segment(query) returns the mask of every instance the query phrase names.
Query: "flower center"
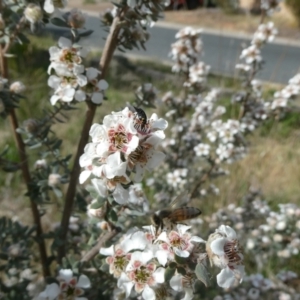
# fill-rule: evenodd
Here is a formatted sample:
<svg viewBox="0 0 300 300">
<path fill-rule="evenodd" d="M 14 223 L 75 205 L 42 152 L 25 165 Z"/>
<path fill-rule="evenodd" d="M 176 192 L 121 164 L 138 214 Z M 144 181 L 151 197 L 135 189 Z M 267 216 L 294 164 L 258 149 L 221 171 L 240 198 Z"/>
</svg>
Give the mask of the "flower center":
<svg viewBox="0 0 300 300">
<path fill-rule="evenodd" d="M 124 255 L 123 256 L 119 256 L 115 257 L 114 263 L 115 269 L 122 270 L 124 270 L 128 262 L 128 261 Z"/>
<path fill-rule="evenodd" d="M 177 236 L 178 237 L 175 237 L 170 241 L 172 246 L 177 248 L 184 249 L 185 249 L 186 245 L 187 245 L 186 243 L 181 237 Z"/>
<path fill-rule="evenodd" d="M 134 275 L 135 273 L 135 281 L 138 283 L 146 283 L 148 280 L 151 274 L 150 273 L 145 266 L 141 266 L 140 268 L 135 270 Z"/>
</svg>

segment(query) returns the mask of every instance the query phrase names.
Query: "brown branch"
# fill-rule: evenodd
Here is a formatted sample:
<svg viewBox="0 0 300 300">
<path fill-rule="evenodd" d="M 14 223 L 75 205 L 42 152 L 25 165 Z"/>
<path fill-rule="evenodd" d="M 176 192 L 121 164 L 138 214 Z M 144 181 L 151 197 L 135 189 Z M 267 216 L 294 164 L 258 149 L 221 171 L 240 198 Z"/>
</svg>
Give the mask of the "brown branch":
<svg viewBox="0 0 300 300">
<path fill-rule="evenodd" d="M 88 102 L 88 109 L 86 113 L 86 117 L 83 126 L 80 139 L 74 161 L 74 164 L 71 172 L 69 184 L 65 200 L 60 229 L 60 240 L 62 243 L 58 250 L 58 262 L 61 263 L 62 259 L 65 255 L 66 251 L 66 243 L 65 243 L 68 231 L 69 221 L 73 207 L 77 184 L 80 172 L 79 158 L 83 154 L 84 148 L 88 141 L 89 135 L 89 131 L 92 124 L 95 113 L 97 106 L 90 102 Z M 117 46 L 119 32 L 120 30 L 119 25 L 120 17 L 115 17 L 105 44 L 100 62 L 101 78 L 105 78 L 108 68 L 114 52 Z"/>
<path fill-rule="evenodd" d="M 27 156 L 24 143 L 21 135 L 17 132 L 18 124 L 17 116 L 16 116 L 14 108 L 12 108 L 9 113 L 9 117 L 10 123 L 12 128 L 15 141 L 18 151 L 20 159 L 20 166 L 23 178 L 27 187 L 29 193 L 32 215 L 33 215 L 34 223 L 36 226 L 36 232 L 38 245 L 40 254 L 44 277 L 50 276 L 50 272 L 47 255 L 46 248 L 44 241 L 42 237 L 43 233 L 40 215 L 38 207 L 31 195 L 31 185 L 30 187 L 31 179 L 29 169 Z M 4 78 L 8 79 L 9 76 L 8 71 L 7 60 L 4 56 L 5 52 L 4 52 L 2 47 L 0 47 L 1 73 Z"/>
<path fill-rule="evenodd" d="M 121 230 L 119 227 L 115 227 L 113 230 L 106 233 L 100 237 L 97 244 L 92 248 L 82 257 L 81 261 L 82 263 L 87 262 L 94 258 L 99 252 L 100 248 L 108 241 L 110 240 L 118 234 Z"/>
</svg>

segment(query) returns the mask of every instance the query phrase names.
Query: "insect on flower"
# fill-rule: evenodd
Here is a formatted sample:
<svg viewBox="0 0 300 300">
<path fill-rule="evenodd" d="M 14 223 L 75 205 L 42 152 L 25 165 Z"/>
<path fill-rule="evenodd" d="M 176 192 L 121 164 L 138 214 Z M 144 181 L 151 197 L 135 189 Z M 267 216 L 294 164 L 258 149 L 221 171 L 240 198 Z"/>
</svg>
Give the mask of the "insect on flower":
<svg viewBox="0 0 300 300">
<path fill-rule="evenodd" d="M 175 225 L 184 221 L 198 217 L 201 213 L 201 212 L 198 208 L 186 206 L 180 206 L 182 207 L 175 208 L 165 209 L 158 211 L 153 214 L 151 218 L 152 222 L 156 229 L 157 233 L 159 229 L 161 232 L 164 228 L 168 227 L 172 228 Z M 186 193 L 183 193 L 178 196 L 171 202 L 171 206 L 173 206 L 182 201 L 187 196 Z"/>
<path fill-rule="evenodd" d="M 135 123 L 134 127 L 135 127 L 137 131 L 143 134 L 147 134 L 149 129 L 149 121 L 145 112 L 143 109 L 137 107 L 133 107 L 133 108 L 135 112 Z"/>
</svg>

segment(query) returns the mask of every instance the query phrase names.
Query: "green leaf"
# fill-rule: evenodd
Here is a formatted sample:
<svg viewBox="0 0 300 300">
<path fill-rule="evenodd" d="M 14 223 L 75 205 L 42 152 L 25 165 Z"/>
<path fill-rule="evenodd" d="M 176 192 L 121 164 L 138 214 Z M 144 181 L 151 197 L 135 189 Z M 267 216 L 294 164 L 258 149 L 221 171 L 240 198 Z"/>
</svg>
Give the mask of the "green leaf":
<svg viewBox="0 0 300 300">
<path fill-rule="evenodd" d="M 202 263 L 198 263 L 195 270 L 195 273 L 198 279 L 207 287 L 209 283 L 209 279 L 207 269 Z"/>
<path fill-rule="evenodd" d="M 117 222 L 118 221 L 118 217 L 116 213 L 112 208 L 109 212 L 109 217 L 113 222 Z"/>
<path fill-rule="evenodd" d="M 79 33 L 79 36 L 82 37 L 86 37 L 90 35 L 95 31 L 92 30 L 89 30 L 85 31 L 81 33 Z"/>
<path fill-rule="evenodd" d="M 95 202 L 91 204 L 90 208 L 93 209 L 98 209 L 102 207 L 103 203 L 98 203 L 100 202 L 96 201 Z"/>
<path fill-rule="evenodd" d="M 63 19 L 56 17 L 52 18 L 50 21 L 53 25 L 61 27 L 71 28 L 70 27 Z"/>
<path fill-rule="evenodd" d="M 94 245 L 96 240 L 95 236 L 93 235 L 92 234 L 87 244 L 90 246 Z"/>
<path fill-rule="evenodd" d="M 181 265 L 186 264 L 188 258 L 186 258 L 175 255 L 175 261 L 179 264 Z"/>
<path fill-rule="evenodd" d="M 177 270 L 178 273 L 184 276 L 186 275 L 186 271 L 184 267 L 178 267 Z"/>
<path fill-rule="evenodd" d="M 37 143 L 28 147 L 30 149 L 34 149 L 38 148 L 42 146 L 42 143 L 40 142 L 38 143 Z"/>
<path fill-rule="evenodd" d="M 176 269 L 175 268 L 167 267 L 165 271 L 164 278 L 165 276 L 165 281 L 168 282 L 169 282 L 175 273 Z"/>
<path fill-rule="evenodd" d="M 53 191 L 58 198 L 61 198 L 62 196 L 63 195 L 61 190 L 57 188 L 53 187 L 53 189 L 52 187 Z"/>
</svg>

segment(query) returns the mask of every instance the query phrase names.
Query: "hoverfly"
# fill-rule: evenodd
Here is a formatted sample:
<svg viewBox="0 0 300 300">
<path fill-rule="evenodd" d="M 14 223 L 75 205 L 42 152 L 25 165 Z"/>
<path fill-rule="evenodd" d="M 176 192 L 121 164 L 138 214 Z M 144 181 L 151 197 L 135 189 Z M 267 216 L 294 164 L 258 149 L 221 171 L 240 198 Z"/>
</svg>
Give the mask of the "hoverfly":
<svg viewBox="0 0 300 300">
<path fill-rule="evenodd" d="M 157 233 L 159 229 L 161 231 L 166 227 L 170 226 L 171 228 L 175 225 L 183 221 L 184 221 L 198 217 L 201 213 L 201 212 L 198 208 L 186 206 L 182 206 L 177 208 L 164 209 L 156 212 L 152 215 L 151 219 L 154 226 L 156 230 L 156 234 Z M 177 197 L 172 201 L 171 205 L 174 205 L 177 201 L 182 200 L 183 197 L 187 195 L 186 194 L 185 192 Z"/>
</svg>

